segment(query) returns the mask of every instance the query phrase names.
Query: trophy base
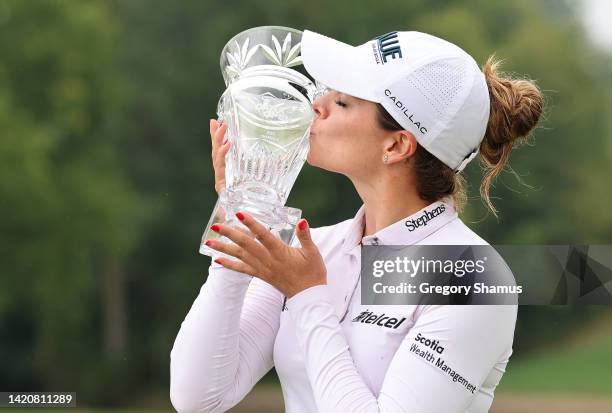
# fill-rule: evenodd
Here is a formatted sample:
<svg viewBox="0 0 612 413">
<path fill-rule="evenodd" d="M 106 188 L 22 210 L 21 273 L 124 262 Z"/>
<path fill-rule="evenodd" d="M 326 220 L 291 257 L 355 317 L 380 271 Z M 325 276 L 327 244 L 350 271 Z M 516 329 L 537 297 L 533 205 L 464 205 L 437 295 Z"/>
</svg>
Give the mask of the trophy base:
<svg viewBox="0 0 612 413">
<path fill-rule="evenodd" d="M 198 253 L 213 257 L 224 257 L 236 260 L 236 258 L 212 249 L 204 244 L 207 239 L 218 240 L 225 242 L 233 242 L 210 229 L 213 224 L 230 226 L 250 233 L 247 227 L 238 220 L 235 214 L 240 211 L 248 213 L 269 229 L 273 234 L 290 246 L 295 235 L 295 228 L 301 216 L 301 210 L 250 198 L 237 191 L 223 190 L 220 194 L 202 238 Z"/>
</svg>

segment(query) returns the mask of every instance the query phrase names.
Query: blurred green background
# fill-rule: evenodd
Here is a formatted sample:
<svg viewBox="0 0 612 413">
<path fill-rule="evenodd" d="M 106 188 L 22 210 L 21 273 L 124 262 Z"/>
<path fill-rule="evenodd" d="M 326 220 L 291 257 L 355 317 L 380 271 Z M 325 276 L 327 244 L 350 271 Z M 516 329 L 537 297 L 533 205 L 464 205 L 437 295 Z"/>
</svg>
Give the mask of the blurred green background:
<svg viewBox="0 0 612 413">
<path fill-rule="evenodd" d="M 75 391 L 80 406 L 169 411 L 169 353 L 179 327 L 206 277 L 209 259 L 197 253 L 200 238 L 215 201 L 208 127 L 224 85 L 218 65 L 220 50 L 233 35 L 252 26 L 279 25 L 311 29 L 355 45 L 392 30 L 418 30 L 445 37 L 470 52 L 480 64 L 493 52 L 505 60 L 504 70 L 535 79 L 546 94 L 547 110 L 531 144 L 513 153 L 511 167 L 498 181 L 492 193 L 501 218 L 488 217 L 478 195 L 481 173 L 476 161 L 468 169 L 471 199 L 462 219 L 491 243 L 521 244 L 612 243 L 612 59 L 610 50 L 592 44 L 581 17 L 581 2 L 555 0 L 517 1 L 380 0 L 376 2 L 269 0 L 201 1 L 128 0 L 0 0 L 0 391 Z M 612 411 L 612 315 L 610 307 L 520 307 L 515 342 L 515 353 L 497 393 L 493 411 L 545 411 L 558 402 L 557 412 L 590 402 L 590 411 Z M 328 225 L 353 216 L 361 202 L 347 179 L 305 165 L 287 204 L 301 208 L 313 226 Z M 268 375 L 237 411 L 282 411 L 282 399 L 274 373 Z"/>
</svg>

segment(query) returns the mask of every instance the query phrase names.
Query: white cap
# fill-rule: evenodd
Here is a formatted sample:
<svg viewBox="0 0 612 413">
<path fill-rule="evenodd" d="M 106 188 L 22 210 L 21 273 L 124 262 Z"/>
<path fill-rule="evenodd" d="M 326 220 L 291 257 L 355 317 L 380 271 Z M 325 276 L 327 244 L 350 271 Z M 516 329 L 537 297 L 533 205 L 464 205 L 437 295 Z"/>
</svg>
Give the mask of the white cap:
<svg viewBox="0 0 612 413">
<path fill-rule="evenodd" d="M 301 54 L 305 68 L 314 79 L 335 90 L 363 99 L 381 104 L 402 127 L 413 134 L 420 145 L 455 171 L 460 171 L 477 155 L 479 146 L 485 134 L 489 117 L 490 105 L 488 89 L 484 76 L 475 60 L 467 53 L 456 45 L 434 36 L 418 32 L 391 32 L 355 47 L 307 30 L 302 35 Z"/>
</svg>

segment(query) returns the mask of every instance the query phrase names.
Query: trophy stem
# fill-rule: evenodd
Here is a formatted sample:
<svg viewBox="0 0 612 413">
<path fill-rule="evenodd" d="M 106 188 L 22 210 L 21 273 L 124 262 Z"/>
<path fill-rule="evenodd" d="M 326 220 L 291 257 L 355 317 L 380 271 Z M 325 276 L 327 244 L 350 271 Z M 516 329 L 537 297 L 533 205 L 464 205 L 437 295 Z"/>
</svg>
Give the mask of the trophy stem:
<svg viewBox="0 0 612 413">
<path fill-rule="evenodd" d="M 235 258 L 210 248 L 203 244 L 209 239 L 231 242 L 228 238 L 220 235 L 209 228 L 214 224 L 230 226 L 245 231 L 249 230 L 237 218 L 235 214 L 240 211 L 247 212 L 270 230 L 275 235 L 288 245 L 292 243 L 295 233 L 295 228 L 301 216 L 301 210 L 294 208 L 286 207 L 276 203 L 267 202 L 260 199 L 254 199 L 241 191 L 227 189 L 221 192 L 213 211 L 212 215 L 204 232 L 198 253 L 214 257 L 226 257 L 231 259 Z"/>
</svg>

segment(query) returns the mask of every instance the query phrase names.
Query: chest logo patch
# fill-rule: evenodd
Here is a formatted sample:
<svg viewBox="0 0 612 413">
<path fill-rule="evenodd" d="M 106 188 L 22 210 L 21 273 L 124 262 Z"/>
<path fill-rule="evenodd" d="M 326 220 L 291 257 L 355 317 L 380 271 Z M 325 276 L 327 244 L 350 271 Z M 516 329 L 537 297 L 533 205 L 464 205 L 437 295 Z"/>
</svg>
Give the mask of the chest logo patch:
<svg viewBox="0 0 612 413">
<path fill-rule="evenodd" d="M 372 312 L 365 310 L 352 320 L 352 322 L 357 322 L 367 324 L 374 324 L 383 327 L 394 329 L 398 328 L 406 319 L 406 317 L 399 319 L 396 317 L 392 317 L 388 316 L 384 313 L 377 315 Z"/>
</svg>

